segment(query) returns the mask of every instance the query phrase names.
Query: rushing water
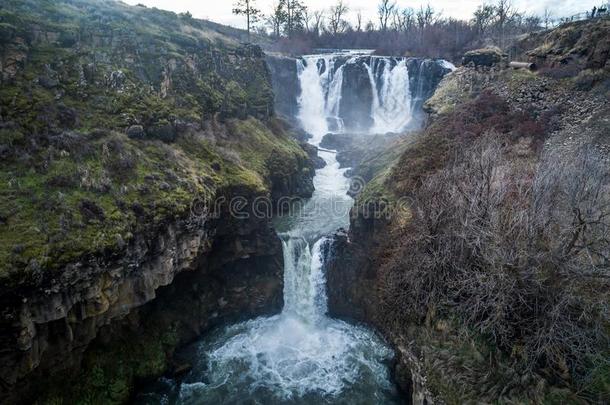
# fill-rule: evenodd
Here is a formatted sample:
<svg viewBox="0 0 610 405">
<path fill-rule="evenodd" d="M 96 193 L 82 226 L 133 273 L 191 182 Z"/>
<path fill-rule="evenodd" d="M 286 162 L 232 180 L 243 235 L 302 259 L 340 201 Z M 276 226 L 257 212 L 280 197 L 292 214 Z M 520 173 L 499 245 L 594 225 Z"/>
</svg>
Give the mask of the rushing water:
<svg viewBox="0 0 610 405">
<path fill-rule="evenodd" d="M 353 97 L 362 97 L 358 104 L 361 109 L 360 113 L 371 119 L 371 125 L 357 130 L 377 134 L 400 133 L 415 123 L 424 101 L 429 95 L 431 85 L 428 76 L 435 64 L 448 72 L 456 68 L 448 62 L 443 60 L 415 59 L 411 61 L 407 58 L 374 56 L 369 54 L 360 54 L 352 52 L 312 55 L 297 61 L 297 70 L 301 80 L 301 93 L 298 100 L 300 108 L 299 116 L 306 130 L 312 134 L 322 136 L 329 132 L 343 132 L 346 126 L 343 120 L 342 102 L 347 89 L 353 86 L 365 86 L 349 93 Z M 351 79 L 347 80 L 345 70 L 351 64 L 359 67 L 352 71 Z M 362 72 L 359 68 L 363 68 L 366 84 L 362 84 L 362 77 L 356 78 L 353 71 Z M 413 76 L 409 71 L 409 66 L 415 66 L 418 73 Z M 310 120 L 313 116 L 326 118 Z M 314 137 L 313 144 L 320 140 Z"/>
<path fill-rule="evenodd" d="M 260 318 L 218 329 L 197 345 L 195 363 L 191 372 L 180 382 L 164 379 L 138 398 L 138 403 L 155 404 L 234 404 L 241 403 L 264 404 L 288 403 L 301 404 L 376 404 L 397 403 L 397 394 L 390 379 L 388 364 L 393 355 L 390 349 L 369 329 L 327 317 L 327 302 L 321 245 L 330 234 L 339 228 L 349 226 L 349 211 L 354 201 L 347 195 L 349 183 L 332 152 L 321 151 L 320 155 L 328 164 L 316 173 L 314 195 L 301 209 L 278 222 L 278 233 L 282 240 L 285 264 L 284 309 L 280 315 Z M 332 80 L 341 73 L 328 74 L 331 70 L 321 71 L 315 62 L 317 57 L 311 57 L 299 66 L 299 77 L 303 91 L 299 100 L 300 118 L 303 128 L 312 135 L 312 143 L 317 144 L 329 130 L 328 116 L 336 112 L 341 98 L 334 93 Z M 403 78 L 397 77 L 396 82 L 402 83 Z M 326 63 L 333 63 L 329 56 Z"/>
<path fill-rule="evenodd" d="M 410 79 L 408 69 L 406 63 L 406 59 L 402 59 L 394 67 L 387 58 L 372 58 L 370 63 L 366 66 L 369 76 L 372 88 L 373 100 L 372 113 L 374 124 L 371 132 L 378 133 L 399 132 L 406 127 L 412 118 L 410 83 Z"/>
</svg>

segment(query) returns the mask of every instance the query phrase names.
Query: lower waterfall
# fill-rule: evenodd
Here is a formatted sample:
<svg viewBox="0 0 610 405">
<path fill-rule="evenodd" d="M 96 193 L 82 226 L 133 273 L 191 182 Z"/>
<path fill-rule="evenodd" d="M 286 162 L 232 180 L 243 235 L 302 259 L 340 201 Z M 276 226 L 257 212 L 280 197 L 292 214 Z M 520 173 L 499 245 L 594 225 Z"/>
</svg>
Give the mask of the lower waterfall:
<svg viewBox="0 0 610 405">
<path fill-rule="evenodd" d="M 327 165 L 316 172 L 314 196 L 297 210 L 278 220 L 276 226 L 283 245 L 284 261 L 284 308 L 281 314 L 271 317 L 264 317 L 218 329 L 197 344 L 193 368 L 182 381 L 162 379 L 136 398 L 136 402 L 143 404 L 233 404 L 241 403 L 268 404 L 292 403 L 297 404 L 390 404 L 399 403 L 397 391 L 391 381 L 389 364 L 394 354 L 372 330 L 328 317 L 325 280 L 321 248 L 327 237 L 339 228 L 349 226 L 349 213 L 354 200 L 347 195 L 350 181 L 344 175 L 346 169 L 340 169 L 334 152 L 320 150 L 320 155 Z M 338 107 L 327 104 L 328 92 L 336 75 L 331 73 L 328 61 L 324 72 L 313 62 L 302 64 L 299 69 L 299 77 L 303 91 L 299 100 L 299 118 L 304 129 L 312 135 L 311 143 L 317 145 L 330 128 L 326 116 Z"/>
</svg>

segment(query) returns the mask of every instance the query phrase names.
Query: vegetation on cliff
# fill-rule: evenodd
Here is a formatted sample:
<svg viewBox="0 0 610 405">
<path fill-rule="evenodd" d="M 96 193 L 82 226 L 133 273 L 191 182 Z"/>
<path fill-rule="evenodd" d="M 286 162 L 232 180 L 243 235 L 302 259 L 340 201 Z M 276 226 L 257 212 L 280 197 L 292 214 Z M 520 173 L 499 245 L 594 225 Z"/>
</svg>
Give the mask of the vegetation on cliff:
<svg viewBox="0 0 610 405">
<path fill-rule="evenodd" d="M 0 370 L 0 401 L 27 401 L 41 392 L 49 402 L 123 403 L 132 395 L 134 380 L 163 374 L 174 349 L 225 318 L 243 314 L 256 315 L 278 309 L 281 303 L 280 244 L 266 218 L 236 224 L 223 206 L 219 218 L 201 220 L 194 203 L 207 202 L 210 208 L 213 198 L 311 196 L 314 170 L 310 156 L 295 139 L 290 126 L 275 117 L 272 84 L 262 51 L 256 46 L 240 44 L 246 33 L 184 15 L 104 0 L 6 0 L 0 6 L 0 298 L 3 353 Z M 181 272 L 197 269 L 180 292 L 167 293 L 164 308 L 146 309 Z M 206 273 L 229 264 L 239 283 Z M 49 385 L 37 383 L 43 374 L 55 374 Z M 249 274 L 242 270 L 250 256 Z M 190 298 L 187 304 L 170 295 Z M 132 330 L 119 330 L 131 321 Z M 233 297 L 228 306 L 223 297 Z M 72 385 L 71 377 L 83 383 Z"/>
<path fill-rule="evenodd" d="M 8 1 L 0 10 L 2 29 L 2 85 L 0 89 L 0 142 L 2 195 L 0 199 L 0 276 L 22 281 L 24 277 L 40 277 L 40 270 L 61 267 L 86 255 L 120 251 L 141 226 L 151 227 L 173 217 L 185 217 L 195 197 L 211 198 L 219 187 L 243 185 L 271 192 L 271 176 L 301 176 L 301 170 L 308 170 L 307 156 L 279 123 L 267 127 L 262 121 L 273 121 L 273 96 L 268 72 L 259 48 L 239 45 L 233 38 L 211 29 L 208 23 L 162 11 L 99 1 Z"/>
<path fill-rule="evenodd" d="M 605 22 L 569 25 L 542 37 L 545 42 L 531 53 L 543 68 L 540 73 L 484 68 L 462 68 L 446 77 L 426 107 L 434 118 L 424 131 L 414 136 L 390 171 L 380 173 L 358 198 L 357 207 L 380 207 L 379 201 L 390 202 L 408 196 L 410 213 L 399 211 L 386 222 L 383 216 L 367 228 L 371 213 L 361 208 L 353 222 L 353 237 L 374 239 L 376 282 L 372 297 L 356 297 L 369 305 L 364 311 L 400 346 L 411 347 L 417 353 L 430 390 L 445 402 L 516 401 L 551 403 L 581 402 L 606 403 L 610 397 L 608 273 L 610 222 L 610 176 L 607 165 L 608 141 L 600 132 L 608 132 L 608 53 L 596 51 L 607 46 L 585 38 L 609 35 Z M 595 72 L 595 81 L 580 87 L 582 76 Z M 570 75 L 553 75 L 557 71 L 571 71 Z M 364 294 L 360 286 L 352 293 Z"/>
</svg>

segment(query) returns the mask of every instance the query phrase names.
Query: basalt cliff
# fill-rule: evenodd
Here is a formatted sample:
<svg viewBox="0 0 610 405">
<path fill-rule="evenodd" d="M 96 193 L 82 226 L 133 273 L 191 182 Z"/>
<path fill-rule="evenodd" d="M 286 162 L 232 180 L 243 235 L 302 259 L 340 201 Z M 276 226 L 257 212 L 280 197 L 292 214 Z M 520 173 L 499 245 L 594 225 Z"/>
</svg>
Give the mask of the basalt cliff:
<svg viewBox="0 0 610 405">
<path fill-rule="evenodd" d="M 282 308 L 283 262 L 281 244 L 266 215 L 254 215 L 251 204 L 257 197 L 269 202 L 270 210 L 281 197 L 308 197 L 312 194 L 315 150 L 304 149 L 294 137 L 292 128 L 275 116 L 271 78 L 260 47 L 240 44 L 243 32 L 175 13 L 101 0 L 19 1 L 7 0 L 0 5 L 0 344 L 0 403 L 63 402 L 121 403 L 129 399 L 135 383 L 180 367 L 170 361 L 174 350 L 224 321 L 278 312 Z"/>
</svg>

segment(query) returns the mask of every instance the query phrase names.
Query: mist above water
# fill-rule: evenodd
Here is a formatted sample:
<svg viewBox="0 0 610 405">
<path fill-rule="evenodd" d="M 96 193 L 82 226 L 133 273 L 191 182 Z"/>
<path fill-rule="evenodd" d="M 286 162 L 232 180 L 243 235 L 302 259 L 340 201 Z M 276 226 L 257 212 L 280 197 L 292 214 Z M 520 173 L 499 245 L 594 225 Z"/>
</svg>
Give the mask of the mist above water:
<svg viewBox="0 0 610 405">
<path fill-rule="evenodd" d="M 453 65 L 443 60 L 417 59 L 373 56 L 366 52 L 362 54 L 344 51 L 333 54 L 324 54 L 305 56 L 297 60 L 297 73 L 300 85 L 300 93 L 297 100 L 300 107 L 298 117 L 305 130 L 313 135 L 312 143 L 319 142 L 321 138 L 328 133 L 346 133 L 353 132 L 379 134 L 399 133 L 416 126 L 421 115 L 421 106 L 435 86 L 435 81 L 445 73 L 454 69 Z"/>
</svg>

